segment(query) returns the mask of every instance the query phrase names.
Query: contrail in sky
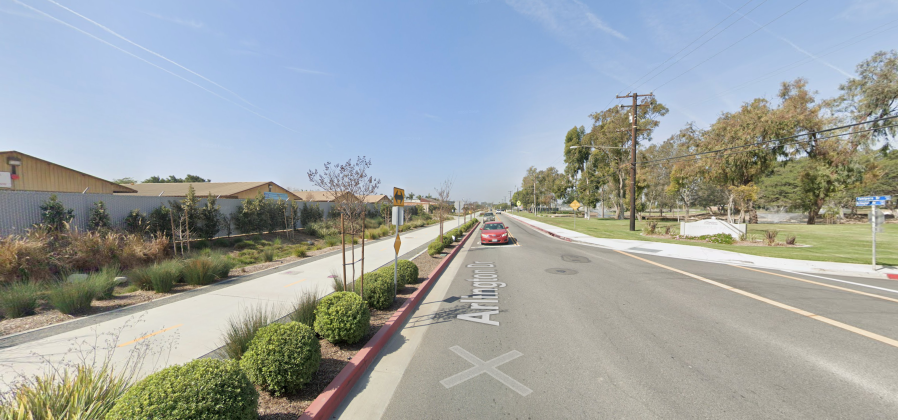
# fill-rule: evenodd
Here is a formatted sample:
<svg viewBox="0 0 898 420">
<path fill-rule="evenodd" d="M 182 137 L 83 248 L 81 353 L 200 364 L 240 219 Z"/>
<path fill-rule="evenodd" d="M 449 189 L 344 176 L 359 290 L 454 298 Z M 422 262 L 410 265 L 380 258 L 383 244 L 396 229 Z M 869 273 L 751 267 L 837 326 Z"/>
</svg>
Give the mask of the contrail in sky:
<svg viewBox="0 0 898 420">
<path fill-rule="evenodd" d="M 738 14 L 744 18 L 780 40 L 786 43 L 798 51 L 834 70 L 849 78 L 853 78 L 854 76 L 839 68 L 825 61 L 811 53 L 801 48 L 787 39 L 773 32 L 766 27 L 762 27 L 759 23 L 755 21 L 727 5 L 722 2 L 723 1 L 718 0 L 719 3 Z"/>
<path fill-rule="evenodd" d="M 173 64 L 190 73 L 226 91 L 232 94 L 244 102 L 252 106 L 256 106 L 240 96 L 236 93 L 203 76 L 188 68 L 162 55 L 142 46 L 119 34 L 107 27 L 85 16 L 80 14 L 53 0 L 46 0 L 51 3 L 87 21 L 99 27 L 105 31 L 139 48 Z"/>
<path fill-rule="evenodd" d="M 291 131 L 296 132 L 295 130 L 256 112 L 201 85 L 195 82 L 173 72 L 119 47 L 90 33 L 85 31 L 55 17 L 18 0 L 12 0 L 16 3 L 55 21 L 73 29 L 129 55 L 144 62 L 183 80 L 200 88 L 259 117 Z"/>
</svg>

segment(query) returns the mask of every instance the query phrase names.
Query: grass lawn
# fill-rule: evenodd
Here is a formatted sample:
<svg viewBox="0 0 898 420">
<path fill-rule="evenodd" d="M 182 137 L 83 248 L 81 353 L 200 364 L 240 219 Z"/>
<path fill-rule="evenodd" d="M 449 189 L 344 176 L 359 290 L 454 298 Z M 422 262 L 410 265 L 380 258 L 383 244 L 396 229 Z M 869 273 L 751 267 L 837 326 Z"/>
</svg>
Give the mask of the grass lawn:
<svg viewBox="0 0 898 420">
<path fill-rule="evenodd" d="M 764 239 L 764 232 L 769 229 L 779 230 L 778 241 L 784 242 L 787 237 L 793 235 L 797 237 L 797 244 L 810 245 L 810 247 L 778 247 L 725 245 L 694 241 L 664 239 L 642 236 L 641 231 L 644 222 L 637 221 L 636 232 L 629 231 L 629 220 L 596 219 L 586 220 L 581 218 L 576 220 L 576 230 L 573 218 L 534 217 L 531 213 L 517 213 L 513 214 L 600 238 L 640 240 L 698 246 L 762 256 L 796 259 L 865 264 L 870 264 L 872 255 L 871 244 L 871 228 L 869 224 L 852 224 L 832 225 L 764 224 L 748 226 L 748 235 L 760 239 Z M 898 224 L 885 224 L 885 232 L 877 234 L 877 264 L 898 266 Z M 663 226 L 678 226 L 677 222 L 666 222 L 658 225 L 663 233 Z"/>
</svg>

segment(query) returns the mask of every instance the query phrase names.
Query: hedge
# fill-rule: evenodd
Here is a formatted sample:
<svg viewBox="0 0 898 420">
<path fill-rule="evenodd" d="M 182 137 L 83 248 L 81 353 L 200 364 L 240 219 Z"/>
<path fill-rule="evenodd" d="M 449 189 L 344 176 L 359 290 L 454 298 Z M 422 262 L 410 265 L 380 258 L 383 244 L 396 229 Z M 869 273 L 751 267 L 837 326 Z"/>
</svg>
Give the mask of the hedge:
<svg viewBox="0 0 898 420">
<path fill-rule="evenodd" d="M 240 365 L 253 383 L 277 396 L 295 393 L 310 381 L 320 365 L 321 353 L 319 341 L 310 327 L 297 322 L 274 323 L 258 330 L 240 361 Z"/>
<path fill-rule="evenodd" d="M 352 292 L 336 292 L 320 300 L 317 310 L 314 325 L 315 331 L 330 342 L 335 343 L 344 342 L 350 344 L 358 342 L 368 331 L 370 319 L 370 312 L 366 303 L 360 296 Z"/>
<path fill-rule="evenodd" d="M 198 359 L 183 365 L 172 366 L 150 375 L 132 386 L 116 403 L 112 410 L 106 415 L 106 420 L 180 419 L 203 420 L 230 419 L 239 420 L 254 420 L 258 418 L 257 408 L 259 395 L 251 382 L 235 361 L 227 361 L 215 359 Z"/>
</svg>

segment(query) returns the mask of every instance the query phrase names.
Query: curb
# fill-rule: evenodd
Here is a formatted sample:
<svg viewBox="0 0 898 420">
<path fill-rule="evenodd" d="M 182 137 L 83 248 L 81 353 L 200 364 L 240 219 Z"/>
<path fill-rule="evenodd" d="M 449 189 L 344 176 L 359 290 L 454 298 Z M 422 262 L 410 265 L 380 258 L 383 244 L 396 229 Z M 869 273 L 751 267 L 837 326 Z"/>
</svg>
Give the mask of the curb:
<svg viewBox="0 0 898 420">
<path fill-rule="evenodd" d="M 480 223 L 478 222 L 447 257 L 436 267 L 430 275 L 413 294 L 391 317 L 381 328 L 349 362 L 335 378 L 304 412 L 300 419 L 325 419 L 330 417 L 392 336 L 399 328 L 431 288 L 438 278 L 473 234 Z"/>
<path fill-rule="evenodd" d="M 811 273 L 818 274 L 841 275 L 846 276 L 864 278 L 879 279 L 898 280 L 898 274 L 888 273 L 861 273 L 862 275 L 858 275 L 857 273 L 843 272 L 834 272 L 823 270 L 819 271 L 814 271 Z M 592 246 L 602 246 L 595 244 L 574 240 L 548 231 L 526 222 L 523 217 L 517 216 L 516 220 L 528 226 L 533 229 L 558 239 L 573 243 L 577 243 Z M 703 260 L 696 260 L 697 261 L 704 261 L 713 263 L 728 264 L 724 262 Z M 758 267 L 770 269 L 779 269 L 775 267 L 757 266 Z M 672 257 L 668 256 L 668 258 L 682 258 L 684 257 Z M 686 259 L 694 260 L 689 258 L 683 258 Z"/>
</svg>

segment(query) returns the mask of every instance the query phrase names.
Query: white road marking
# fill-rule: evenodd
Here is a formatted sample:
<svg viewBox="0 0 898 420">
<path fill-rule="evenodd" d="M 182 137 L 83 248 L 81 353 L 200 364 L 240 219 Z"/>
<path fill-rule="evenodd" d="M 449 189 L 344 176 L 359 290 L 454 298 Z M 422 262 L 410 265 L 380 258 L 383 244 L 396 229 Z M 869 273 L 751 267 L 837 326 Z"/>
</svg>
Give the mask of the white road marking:
<svg viewBox="0 0 898 420">
<path fill-rule="evenodd" d="M 462 383 L 479 375 L 485 373 L 496 379 L 523 396 L 530 394 L 532 390 L 500 371 L 495 368 L 521 356 L 523 354 L 515 350 L 485 362 L 457 345 L 449 348 L 454 352 L 475 366 L 439 382 L 447 389 Z"/>
<path fill-rule="evenodd" d="M 812 277 L 838 282 L 869 288 L 896 293 L 898 293 L 898 290 L 896 290 L 880 287 L 859 283 L 843 280 L 820 276 L 805 273 L 797 272 L 786 270 L 780 270 L 780 271 L 806 276 Z"/>
</svg>

